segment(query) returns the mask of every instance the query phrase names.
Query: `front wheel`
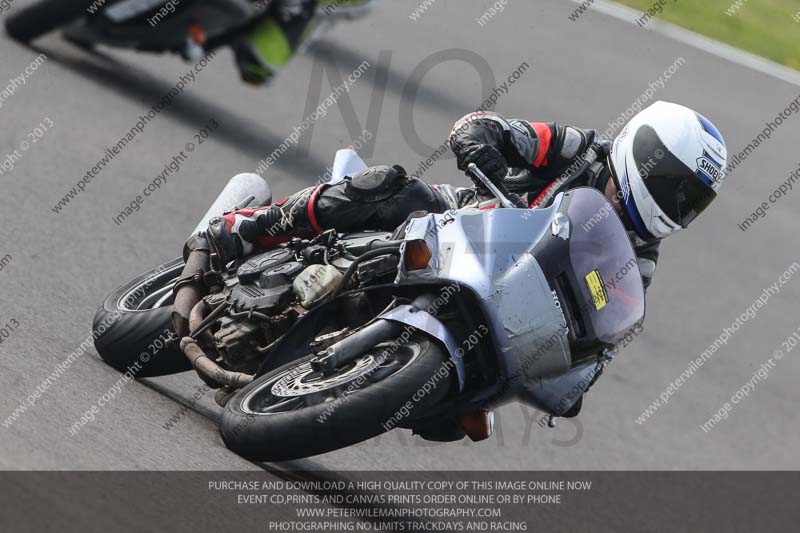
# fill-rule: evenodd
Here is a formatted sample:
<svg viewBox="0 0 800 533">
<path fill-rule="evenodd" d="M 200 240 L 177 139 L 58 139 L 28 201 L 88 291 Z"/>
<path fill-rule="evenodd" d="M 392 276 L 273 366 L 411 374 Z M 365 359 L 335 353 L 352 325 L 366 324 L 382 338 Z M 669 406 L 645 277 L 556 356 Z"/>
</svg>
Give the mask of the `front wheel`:
<svg viewBox="0 0 800 533">
<path fill-rule="evenodd" d="M 420 334 L 415 334 L 405 344 L 383 343 L 328 376 L 316 371 L 310 365 L 310 355 L 268 373 L 238 392 L 227 404 L 221 422 L 221 434 L 226 445 L 238 454 L 255 461 L 283 461 L 307 457 L 340 449 L 376 436 L 407 420 L 424 416 L 425 410 L 439 402 L 449 390 L 452 380 L 450 360 L 439 346 Z"/>
<path fill-rule="evenodd" d="M 75 19 L 90 14 L 87 10 L 95 2 L 84 0 L 43 0 L 18 11 L 6 19 L 6 29 L 9 35 L 16 40 L 26 43 L 38 37 L 70 22 Z"/>
</svg>

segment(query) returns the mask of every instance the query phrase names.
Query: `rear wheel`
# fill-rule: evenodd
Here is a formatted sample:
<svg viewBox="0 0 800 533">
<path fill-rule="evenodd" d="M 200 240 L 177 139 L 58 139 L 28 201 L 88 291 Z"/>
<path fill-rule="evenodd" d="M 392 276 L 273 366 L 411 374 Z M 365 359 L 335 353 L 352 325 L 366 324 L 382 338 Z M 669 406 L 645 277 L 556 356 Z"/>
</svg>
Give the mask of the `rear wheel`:
<svg viewBox="0 0 800 533">
<path fill-rule="evenodd" d="M 233 451 L 249 459 L 259 461 L 281 461 L 302 458 L 344 448 L 380 434 L 409 420 L 424 416 L 426 409 L 439 402 L 448 391 L 452 380 L 448 358 L 439 346 L 418 333 L 399 347 L 392 343 L 384 343 L 328 375 L 315 371 L 310 364 L 311 356 L 292 362 L 261 377 L 237 393 L 227 404 L 221 423 L 221 434 L 226 445 Z"/>
<path fill-rule="evenodd" d="M 42 0 L 15 13 L 6 19 L 6 29 L 10 36 L 16 40 L 26 43 L 75 19 L 89 14 L 87 10 L 94 2 L 85 0 Z"/>
<path fill-rule="evenodd" d="M 103 360 L 115 369 L 124 372 L 131 368 L 142 367 L 134 373 L 138 377 L 147 377 L 171 374 L 192 369 L 191 365 L 175 342 L 167 343 L 167 339 L 176 337 L 171 319 L 173 299 L 172 289 L 184 266 L 183 260 L 179 258 L 163 264 L 113 291 L 99 308 L 93 321 L 93 331 L 99 335 L 95 341 L 95 348 Z"/>
</svg>

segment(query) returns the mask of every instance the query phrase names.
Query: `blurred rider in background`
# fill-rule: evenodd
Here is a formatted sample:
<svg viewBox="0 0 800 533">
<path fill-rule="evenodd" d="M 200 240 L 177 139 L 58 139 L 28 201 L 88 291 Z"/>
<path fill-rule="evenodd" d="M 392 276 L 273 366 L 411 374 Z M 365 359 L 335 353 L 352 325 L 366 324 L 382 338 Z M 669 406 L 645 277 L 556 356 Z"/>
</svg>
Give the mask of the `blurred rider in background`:
<svg viewBox="0 0 800 533">
<path fill-rule="evenodd" d="M 234 39 L 232 46 L 242 79 L 248 83 L 259 85 L 269 82 L 280 69 L 290 61 L 294 54 L 310 43 L 320 30 L 339 19 L 353 19 L 364 15 L 370 10 L 370 4 L 375 0 L 272 0 L 264 16 L 248 28 L 244 34 Z"/>
</svg>

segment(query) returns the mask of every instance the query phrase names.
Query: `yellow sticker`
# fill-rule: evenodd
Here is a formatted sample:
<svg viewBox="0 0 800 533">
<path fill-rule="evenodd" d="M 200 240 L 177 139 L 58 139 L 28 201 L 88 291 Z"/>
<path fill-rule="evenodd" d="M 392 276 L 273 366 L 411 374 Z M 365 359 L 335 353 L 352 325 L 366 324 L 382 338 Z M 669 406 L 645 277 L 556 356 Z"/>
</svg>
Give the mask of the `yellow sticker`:
<svg viewBox="0 0 800 533">
<path fill-rule="evenodd" d="M 607 305 L 609 301 L 608 295 L 602 279 L 599 270 L 594 270 L 585 276 L 585 278 L 589 292 L 595 306 L 598 311 Z"/>
</svg>

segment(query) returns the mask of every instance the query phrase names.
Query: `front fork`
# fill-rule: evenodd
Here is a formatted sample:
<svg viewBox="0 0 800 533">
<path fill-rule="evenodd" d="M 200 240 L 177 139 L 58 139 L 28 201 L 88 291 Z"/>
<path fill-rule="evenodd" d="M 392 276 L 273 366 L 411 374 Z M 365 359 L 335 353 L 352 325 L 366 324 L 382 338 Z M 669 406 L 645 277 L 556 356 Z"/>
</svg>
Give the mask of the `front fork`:
<svg viewBox="0 0 800 533">
<path fill-rule="evenodd" d="M 400 337 L 404 329 L 413 329 L 422 331 L 440 343 L 447 351 L 456 368 L 459 382 L 459 390 L 463 390 L 465 379 L 465 369 L 462 353 L 455 338 L 446 326 L 434 316 L 426 310 L 432 307 L 434 297 L 428 294 L 419 295 L 410 305 L 401 305 L 379 316 L 377 320 L 357 333 L 346 338 L 329 347 L 311 361 L 312 367 L 324 373 L 330 373 L 343 364 L 354 360 L 376 345 Z"/>
</svg>

